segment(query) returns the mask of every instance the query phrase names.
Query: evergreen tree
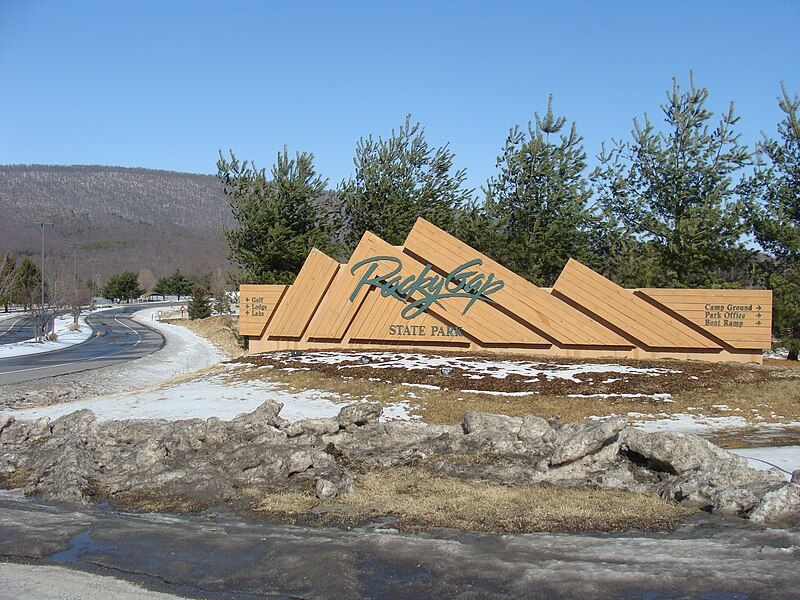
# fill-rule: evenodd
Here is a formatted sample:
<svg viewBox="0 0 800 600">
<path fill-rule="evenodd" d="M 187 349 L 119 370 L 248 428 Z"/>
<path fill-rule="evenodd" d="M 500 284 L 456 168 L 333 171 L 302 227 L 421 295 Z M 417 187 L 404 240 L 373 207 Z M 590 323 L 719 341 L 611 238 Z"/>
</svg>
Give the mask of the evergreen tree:
<svg viewBox="0 0 800 600">
<path fill-rule="evenodd" d="M 356 148 L 354 177 L 341 183 L 337 192 L 341 207 L 339 234 L 349 252 L 355 247 L 365 231 L 369 230 L 391 244 L 402 244 L 417 218 L 421 216 L 448 231 L 453 231 L 457 212 L 469 199 L 472 191 L 462 188 L 466 175 L 464 170 L 453 171 L 453 154 L 446 145 L 438 148 L 431 147 L 425 138 L 424 130 L 419 123 L 413 124 L 408 116 L 405 123 L 387 139 L 370 137 L 359 141 Z"/>
<path fill-rule="evenodd" d="M 748 206 L 755 239 L 772 258 L 771 262 L 760 263 L 762 270 L 762 282 L 774 292 L 773 317 L 773 334 L 789 347 L 790 358 L 796 360 L 800 351 L 800 113 L 800 96 L 791 96 L 782 85 L 782 96 L 779 100 L 779 106 L 785 117 L 778 126 L 779 140 L 766 137 L 758 146 L 758 161 L 754 175 L 742 186 L 749 198 Z"/>
<path fill-rule="evenodd" d="M 503 261 L 513 271 L 533 282 L 545 286 L 552 285 L 570 257 L 590 262 L 590 234 L 595 219 L 587 205 L 591 192 L 585 176 L 586 155 L 574 123 L 565 129 L 567 118 L 553 114 L 551 95 L 544 117 L 535 112 L 535 119 L 524 132 L 518 125 L 509 131 L 501 156 L 497 160 L 499 174 L 487 182 L 485 211 L 489 221 L 494 223 L 496 234 L 487 236 L 483 243 L 490 246 L 481 249 Z M 499 247 L 505 256 L 497 256 Z"/>
<path fill-rule="evenodd" d="M 14 279 L 15 284 L 13 294 L 15 301 L 21 303 L 26 310 L 39 300 L 39 292 L 42 281 L 41 272 L 39 266 L 33 261 L 27 257 L 22 260 L 16 271 Z"/>
<path fill-rule="evenodd" d="M 207 318 L 211 316 L 211 306 L 207 290 L 204 286 L 197 284 L 192 288 L 191 295 L 188 305 L 188 315 L 191 320 Z"/>
<path fill-rule="evenodd" d="M 125 300 L 128 301 L 137 298 L 143 294 L 143 290 L 139 286 L 136 274 L 131 271 L 126 270 L 121 273 L 113 275 L 108 279 L 101 292 L 103 296 L 116 302 Z"/>
<path fill-rule="evenodd" d="M 171 293 L 172 285 L 170 277 L 160 277 L 153 288 L 153 294 L 161 295 L 163 299 L 164 298 Z"/>
<path fill-rule="evenodd" d="M 633 236 L 656 255 L 659 267 L 659 284 L 670 286 L 703 286 L 724 284 L 733 269 L 743 264 L 749 257 L 741 241 L 745 230 L 743 205 L 733 180 L 750 159 L 749 151 L 739 143 L 739 135 L 733 131 L 738 120 L 732 104 L 715 127 L 711 125 L 712 113 L 706 106 L 708 89 L 696 87 L 691 75 L 689 90 L 683 91 L 675 80 L 662 108 L 667 126 L 665 132 L 658 132 L 646 114 L 642 123 L 635 118 L 632 140 L 626 143 L 617 142 L 610 152 L 603 151 L 599 157 L 601 164 L 593 173 L 600 205 Z"/>
<path fill-rule="evenodd" d="M 13 302 L 13 294 L 15 286 L 16 270 L 16 257 L 10 253 L 6 253 L 0 256 L 0 303 L 4 305 L 4 312 L 8 312 L 10 303 Z"/>
<path fill-rule="evenodd" d="M 331 245 L 331 235 L 327 217 L 313 202 L 323 195 L 327 181 L 317 175 L 313 162 L 313 155 L 302 151 L 291 160 L 285 147 L 271 170 L 271 178 L 267 177 L 264 169 L 259 169 L 247 161 L 241 162 L 231 153 L 228 161 L 221 154 L 218 163 L 218 178 L 224 183 L 224 190 L 238 225 L 224 232 L 230 249 L 230 258 L 242 268 L 240 279 L 249 283 L 291 283 L 302 266 L 313 246 L 327 251 Z"/>
<path fill-rule="evenodd" d="M 168 278 L 169 285 L 168 288 L 168 294 L 177 296 L 177 299 L 180 300 L 182 296 L 187 296 L 191 294 L 194 283 L 192 279 L 182 274 L 181 269 L 176 269 L 175 273 Z"/>
</svg>

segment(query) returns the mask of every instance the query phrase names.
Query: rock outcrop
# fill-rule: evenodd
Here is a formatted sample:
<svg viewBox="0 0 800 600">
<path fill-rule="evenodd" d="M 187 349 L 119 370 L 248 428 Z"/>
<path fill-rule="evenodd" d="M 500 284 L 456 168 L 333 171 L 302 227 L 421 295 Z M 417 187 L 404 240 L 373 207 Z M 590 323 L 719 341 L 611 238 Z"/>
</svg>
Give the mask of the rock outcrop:
<svg viewBox="0 0 800 600">
<path fill-rule="evenodd" d="M 98 421 L 90 411 L 79 411 L 57 419 L 19 420 L 0 414 L 0 484 L 57 501 L 77 503 L 106 499 L 124 505 L 163 507 L 187 511 L 201 510 L 224 504 L 248 507 L 264 492 L 300 490 L 313 492 L 323 501 L 351 492 L 360 473 L 413 464 L 435 473 L 508 484 L 543 484 L 625 490 L 658 494 L 663 498 L 715 512 L 747 518 L 758 524 L 797 524 L 800 520 L 800 484 L 787 482 L 780 472 L 749 469 L 745 460 L 698 437 L 679 433 L 646 433 L 627 425 L 626 419 L 617 417 L 561 425 L 528 414 L 521 418 L 474 412 L 467 413 L 460 425 L 438 425 L 415 422 L 380 422 L 381 405 L 363 402 L 344 407 L 336 417 L 288 422 L 280 416 L 282 405 L 268 400 L 254 411 L 226 422 L 216 418 L 179 421 L 153 420 Z"/>
</svg>

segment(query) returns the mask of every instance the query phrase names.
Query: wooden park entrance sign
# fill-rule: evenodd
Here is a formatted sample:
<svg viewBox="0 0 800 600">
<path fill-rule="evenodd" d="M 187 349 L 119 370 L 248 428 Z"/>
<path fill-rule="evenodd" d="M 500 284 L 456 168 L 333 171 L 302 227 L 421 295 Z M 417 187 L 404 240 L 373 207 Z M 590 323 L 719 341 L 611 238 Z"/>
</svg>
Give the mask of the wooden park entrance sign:
<svg viewBox="0 0 800 600">
<path fill-rule="evenodd" d="M 664 358 L 761 362 L 762 352 L 771 346 L 772 292 L 765 290 L 667 289 L 625 289 L 573 259 L 568 262 L 552 289 L 539 288 L 419 217 L 402 247 L 393 246 L 367 231 L 347 263 L 343 265 L 314 248 L 292 285 L 244 285 L 240 287 L 240 333 L 249 338 L 250 353 L 292 349 L 405 349 L 480 352 L 577 357 Z"/>
</svg>

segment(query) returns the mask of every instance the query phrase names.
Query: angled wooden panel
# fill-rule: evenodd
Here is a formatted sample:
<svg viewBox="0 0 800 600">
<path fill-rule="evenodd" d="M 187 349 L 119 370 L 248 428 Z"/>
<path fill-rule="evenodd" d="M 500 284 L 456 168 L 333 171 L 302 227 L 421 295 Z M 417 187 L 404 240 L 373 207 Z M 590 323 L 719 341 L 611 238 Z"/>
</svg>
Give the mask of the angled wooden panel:
<svg viewBox="0 0 800 600">
<path fill-rule="evenodd" d="M 405 242 L 404 249 L 430 263 L 445 273 L 468 261 L 477 258 L 481 259 L 482 265 L 477 269 L 483 272 L 493 272 L 497 278 L 505 281 L 505 287 L 492 295 L 492 299 L 501 307 L 521 320 L 566 346 L 600 346 L 631 347 L 630 341 L 538 287 L 423 219 L 419 217 Z"/>
<path fill-rule="evenodd" d="M 424 313 L 413 319 L 407 320 L 398 317 L 402 304 L 395 298 L 382 296 L 376 288 L 368 293 L 349 330 L 348 336 L 351 342 L 372 341 L 403 343 L 421 342 L 448 345 L 455 343 L 469 343 L 468 339 L 462 335 L 460 331 L 444 323 L 429 313 Z"/>
<path fill-rule="evenodd" d="M 368 290 L 363 290 L 352 303 L 349 298 L 356 283 L 357 279 L 350 271 L 352 265 L 365 258 L 375 255 L 375 242 L 378 238 L 369 232 L 366 232 L 353 252 L 348 263 L 339 268 L 308 327 L 306 335 L 308 339 L 319 340 L 342 341 L 349 326 Z"/>
<path fill-rule="evenodd" d="M 469 302 L 467 298 L 449 297 L 442 300 L 440 304 L 434 304 L 426 310 L 439 319 L 458 327 L 479 342 L 485 344 L 533 345 L 550 346 L 551 342 L 493 307 L 488 303 L 482 300 L 475 301 L 470 308 L 465 310 Z M 402 262 L 402 268 L 399 275 L 403 277 L 418 277 L 426 266 L 413 257 L 402 252 L 400 248 L 390 245 L 376 237 L 372 241 L 374 252 L 373 256 L 385 256 L 395 258 Z M 394 306 L 387 304 L 382 305 L 382 309 L 387 311 L 400 325 L 406 320 L 399 314 L 406 304 L 395 298 Z M 361 272 L 357 272 L 352 283 L 353 289 L 360 279 Z M 413 296 L 411 300 L 417 300 L 423 297 L 418 293 Z M 389 272 L 387 267 L 377 273 Z"/>
<path fill-rule="evenodd" d="M 241 285 L 239 289 L 240 312 L 239 321 L 239 330 L 241 335 L 260 337 L 264 331 L 281 299 L 289 286 L 285 285 Z"/>
<path fill-rule="evenodd" d="M 652 348 L 721 349 L 719 345 L 710 340 L 705 336 L 653 306 L 649 303 L 590 269 L 574 259 L 570 259 L 553 287 L 554 292 L 561 294 L 605 321 L 618 328 L 622 332 L 646 346 Z"/>
<path fill-rule="evenodd" d="M 312 250 L 292 285 L 286 293 L 284 300 L 278 307 L 267 331 L 268 337 L 295 338 L 301 338 L 304 332 L 328 287 L 339 268 L 340 264 L 317 249 Z"/>
<path fill-rule="evenodd" d="M 735 348 L 744 349 L 767 349 L 771 347 L 772 301 L 772 292 L 768 290 L 666 289 L 651 288 L 635 290 L 636 294 L 641 294 L 692 322 Z"/>
</svg>

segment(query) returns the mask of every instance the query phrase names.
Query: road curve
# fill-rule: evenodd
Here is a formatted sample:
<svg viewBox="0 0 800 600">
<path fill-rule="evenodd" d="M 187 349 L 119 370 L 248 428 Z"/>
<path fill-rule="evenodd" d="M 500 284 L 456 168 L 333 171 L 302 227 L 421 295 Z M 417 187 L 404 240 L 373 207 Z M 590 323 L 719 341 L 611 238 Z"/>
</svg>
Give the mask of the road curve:
<svg viewBox="0 0 800 600">
<path fill-rule="evenodd" d="M 16 343 L 33 339 L 36 336 L 34 327 L 35 321 L 33 317 L 27 314 L 22 314 L 6 319 L 0 323 L 0 345 Z M 51 316 L 52 315 L 48 315 L 48 320 Z"/>
<path fill-rule="evenodd" d="M 162 348 L 166 340 L 158 331 L 129 318 L 133 313 L 143 309 L 161 305 L 150 304 L 129 306 L 102 311 L 88 316 L 86 320 L 93 330 L 93 336 L 84 342 L 61 350 L 0 359 L 0 384 L 17 383 L 67 374 L 114 365 L 146 356 Z"/>
</svg>

